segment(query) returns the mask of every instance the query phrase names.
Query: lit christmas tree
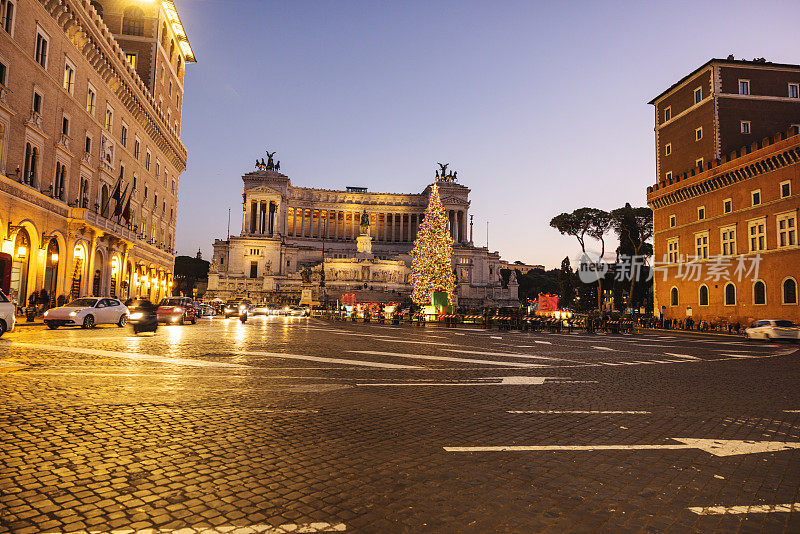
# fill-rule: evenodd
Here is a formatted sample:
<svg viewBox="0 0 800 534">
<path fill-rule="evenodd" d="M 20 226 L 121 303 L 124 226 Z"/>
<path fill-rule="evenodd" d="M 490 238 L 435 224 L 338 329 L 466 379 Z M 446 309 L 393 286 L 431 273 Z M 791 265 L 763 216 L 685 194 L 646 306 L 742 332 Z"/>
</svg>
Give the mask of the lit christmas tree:
<svg viewBox="0 0 800 534">
<path fill-rule="evenodd" d="M 412 300 L 419 305 L 431 305 L 434 291 L 447 293 L 449 302 L 452 303 L 453 292 L 456 282 L 451 263 L 453 239 L 448 230 L 448 221 L 440 199 L 437 184 L 432 187 L 427 209 L 422 223 L 419 227 L 418 232 L 411 255 L 413 259 L 411 264 Z"/>
</svg>

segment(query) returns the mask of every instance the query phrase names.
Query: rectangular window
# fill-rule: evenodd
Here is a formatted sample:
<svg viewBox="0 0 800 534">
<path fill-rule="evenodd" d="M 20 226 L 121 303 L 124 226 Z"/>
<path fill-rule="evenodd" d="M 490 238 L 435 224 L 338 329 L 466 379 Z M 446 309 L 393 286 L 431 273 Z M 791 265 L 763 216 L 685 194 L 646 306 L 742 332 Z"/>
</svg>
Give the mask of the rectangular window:
<svg viewBox="0 0 800 534">
<path fill-rule="evenodd" d="M 702 127 L 695 129 L 695 140 L 697 141 L 702 139 L 703 135 L 703 131 Z"/>
<path fill-rule="evenodd" d="M 46 69 L 47 65 L 48 51 L 49 41 L 45 34 L 41 30 L 37 30 L 36 44 L 35 53 L 35 61 L 42 67 Z"/>
<path fill-rule="evenodd" d="M 740 79 L 738 83 L 739 90 L 739 94 L 744 95 L 749 95 L 750 93 L 750 81 L 748 80 L 744 80 Z"/>
<path fill-rule="evenodd" d="M 797 244 L 796 212 L 780 215 L 777 216 L 778 242 L 778 247 L 784 247 L 793 246 Z"/>
<path fill-rule="evenodd" d="M 160 164 L 157 160 L 156 162 L 155 169 L 155 176 L 157 180 L 160 176 Z"/>
<path fill-rule="evenodd" d="M 151 154 L 149 150 L 146 150 L 145 163 L 145 167 L 147 171 L 150 171 L 151 165 Z"/>
<path fill-rule="evenodd" d="M 708 259 L 709 255 L 709 246 L 708 231 L 696 234 L 695 235 L 695 243 L 696 247 L 695 251 L 698 259 Z"/>
<path fill-rule="evenodd" d="M 664 111 L 664 122 L 671 120 L 671 107 L 667 107 Z"/>
<path fill-rule="evenodd" d="M 42 110 L 42 98 L 41 94 L 36 91 L 34 91 L 32 108 L 34 112 L 41 114 Z"/>
<path fill-rule="evenodd" d="M 252 278 L 257 278 L 258 265 L 258 261 L 251 261 L 250 266 L 250 270 L 249 277 Z"/>
<path fill-rule="evenodd" d="M 721 229 L 721 252 L 723 256 L 736 255 L 736 226 L 729 226 Z"/>
<path fill-rule="evenodd" d="M 764 218 L 763 218 L 748 222 L 748 231 L 750 252 L 755 252 L 764 251 L 766 248 L 766 219 Z"/>
<path fill-rule="evenodd" d="M 704 220 L 705 218 L 705 208 L 704 206 L 700 206 L 697 211 L 698 215 L 698 220 Z"/>
<path fill-rule="evenodd" d="M 796 83 L 789 83 L 788 86 L 788 96 L 791 98 L 800 98 L 800 84 Z"/>
<path fill-rule="evenodd" d="M 741 133 L 748 134 L 751 132 L 751 122 L 749 121 L 741 121 L 740 124 L 740 129 Z"/>
<path fill-rule="evenodd" d="M 694 101 L 696 105 L 702 101 L 702 88 L 699 87 L 694 90 Z"/>
<path fill-rule="evenodd" d="M 0 1 L 0 9 L 2 9 L 2 13 L 0 13 L 0 19 L 2 19 L 2 27 L 8 34 L 12 33 L 13 24 L 15 12 L 15 3 L 9 0 L 4 3 Z"/>
<path fill-rule="evenodd" d="M 122 147 L 127 147 L 128 129 L 127 125 L 123 122 L 121 128 L 121 135 L 120 139 Z"/>
<path fill-rule="evenodd" d="M 145 186 L 144 189 L 144 193 L 143 198 L 146 199 L 147 199 L 148 195 L 148 186 Z"/>
<path fill-rule="evenodd" d="M 73 94 L 75 75 L 75 68 L 68 62 L 66 62 L 65 65 L 63 83 L 63 87 L 68 93 Z"/>
<path fill-rule="evenodd" d="M 726 213 L 731 213 L 732 211 L 732 199 L 725 199 L 723 202 L 723 212 Z"/>
<path fill-rule="evenodd" d="M 780 194 L 781 198 L 786 198 L 790 196 L 791 196 L 791 181 L 787 180 L 788 181 L 781 182 L 780 185 Z"/>
<path fill-rule="evenodd" d="M 173 90 L 173 85 L 171 79 L 168 86 L 168 94 L 171 98 Z"/>
<path fill-rule="evenodd" d="M 135 70 L 136 67 L 137 55 L 134 53 L 126 53 L 125 55 L 126 59 Z"/>
<path fill-rule="evenodd" d="M 671 144 L 669 143 L 665 145 L 665 155 L 667 155 L 667 156 L 671 154 Z"/>
<path fill-rule="evenodd" d="M 678 263 L 679 257 L 679 252 L 678 245 L 679 241 L 678 238 L 674 238 L 667 241 L 668 253 L 668 263 Z"/>
<path fill-rule="evenodd" d="M 68 120 L 70 119 L 65 116 L 63 117 L 62 118 L 62 134 L 66 136 L 70 135 L 69 134 L 70 121 Z"/>
<path fill-rule="evenodd" d="M 175 182 L 176 181 L 172 180 L 171 185 L 171 192 L 174 196 L 175 192 Z"/>
<path fill-rule="evenodd" d="M 134 144 L 134 157 L 138 162 L 140 155 L 140 142 L 138 138 L 136 138 Z"/>
<path fill-rule="evenodd" d="M 5 64 L 1 62 L 0 63 L 0 86 L 4 86 L 4 88 L 7 84 L 6 77 L 7 79 L 7 68 Z"/>
<path fill-rule="evenodd" d="M 760 205 L 761 203 L 761 193 L 760 188 L 759 190 L 755 190 L 751 192 L 752 204 L 753 206 Z"/>
<path fill-rule="evenodd" d="M 113 110 L 109 107 L 107 107 L 105 117 L 105 129 L 110 133 L 114 133 L 112 132 L 113 128 Z"/>
<path fill-rule="evenodd" d="M 702 171 L 703 169 L 704 160 L 701 158 L 699 159 L 697 159 L 695 163 L 698 168 Z"/>
<path fill-rule="evenodd" d="M 672 178 L 672 171 L 668 171 L 665 175 L 665 179 L 667 180 L 671 180 Z"/>
<path fill-rule="evenodd" d="M 670 227 L 675 227 L 676 225 L 676 215 L 671 215 L 669 219 L 669 223 Z"/>
<path fill-rule="evenodd" d="M 90 136 L 87 135 L 85 139 L 85 151 L 86 153 L 90 153 L 91 151 L 92 140 Z"/>
<path fill-rule="evenodd" d="M 90 84 L 87 91 L 86 110 L 90 115 L 94 116 L 95 111 L 96 91 Z"/>
</svg>

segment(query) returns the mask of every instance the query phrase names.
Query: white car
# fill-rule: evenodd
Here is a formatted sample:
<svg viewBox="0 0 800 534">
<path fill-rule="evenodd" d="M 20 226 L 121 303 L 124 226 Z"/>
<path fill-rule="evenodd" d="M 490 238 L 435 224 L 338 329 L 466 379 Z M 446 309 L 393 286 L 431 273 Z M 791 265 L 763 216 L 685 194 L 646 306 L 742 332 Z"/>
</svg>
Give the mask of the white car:
<svg viewBox="0 0 800 534">
<path fill-rule="evenodd" d="M 750 327 L 745 329 L 745 333 L 749 339 L 776 339 L 795 340 L 800 339 L 800 327 L 787 320 L 760 320 L 754 322 Z"/>
<path fill-rule="evenodd" d="M 15 326 L 15 306 L 5 295 L 1 290 L 0 292 L 0 337 L 6 332 L 13 331 Z"/>
<path fill-rule="evenodd" d="M 50 329 L 55 329 L 61 326 L 80 326 L 84 328 L 91 328 L 99 324 L 116 324 L 121 327 L 126 326 L 129 316 L 129 310 L 124 304 L 115 298 L 103 297 L 88 297 L 77 299 L 63 306 L 47 310 L 44 315 L 44 322 Z"/>
</svg>

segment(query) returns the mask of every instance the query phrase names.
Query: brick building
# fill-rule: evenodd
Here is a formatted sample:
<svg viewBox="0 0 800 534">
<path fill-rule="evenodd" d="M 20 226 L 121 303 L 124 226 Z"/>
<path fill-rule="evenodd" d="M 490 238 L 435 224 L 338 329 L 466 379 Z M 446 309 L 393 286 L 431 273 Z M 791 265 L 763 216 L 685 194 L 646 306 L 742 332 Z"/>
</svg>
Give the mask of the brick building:
<svg viewBox="0 0 800 534">
<path fill-rule="evenodd" d="M 656 111 L 657 183 L 648 188 L 647 200 L 654 213 L 654 252 L 658 271 L 654 279 L 655 307 L 665 318 L 736 322 L 745 325 L 758 318 L 784 318 L 800 322 L 797 288 L 800 262 L 797 227 L 800 150 L 800 66 L 770 63 L 762 60 L 740 61 L 730 59 L 709 61 L 651 101 Z"/>
<path fill-rule="evenodd" d="M 53 296 L 108 294 L 124 297 L 146 294 L 155 299 L 169 292 L 174 262 L 175 227 L 179 178 L 186 167 L 187 151 L 180 139 L 180 131 L 185 65 L 195 60 L 173 1 L 97 0 L 0 0 L 0 239 L 3 253 L 11 255 L 11 294 L 20 301 L 44 287 Z"/>
</svg>

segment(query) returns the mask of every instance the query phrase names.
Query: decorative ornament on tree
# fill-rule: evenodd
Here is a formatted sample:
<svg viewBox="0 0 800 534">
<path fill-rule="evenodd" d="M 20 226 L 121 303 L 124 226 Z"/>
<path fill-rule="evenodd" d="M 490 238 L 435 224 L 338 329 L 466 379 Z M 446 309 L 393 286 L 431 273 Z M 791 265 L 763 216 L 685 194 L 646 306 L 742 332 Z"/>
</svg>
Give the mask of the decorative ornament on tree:
<svg viewBox="0 0 800 534">
<path fill-rule="evenodd" d="M 417 305 L 431 305 L 434 292 L 446 292 L 451 303 L 456 282 L 451 263 L 453 240 L 448 229 L 448 220 L 441 202 L 437 185 L 433 185 L 423 221 L 419 227 L 413 250 L 411 251 L 412 261 L 411 267 L 412 299 Z"/>
</svg>

